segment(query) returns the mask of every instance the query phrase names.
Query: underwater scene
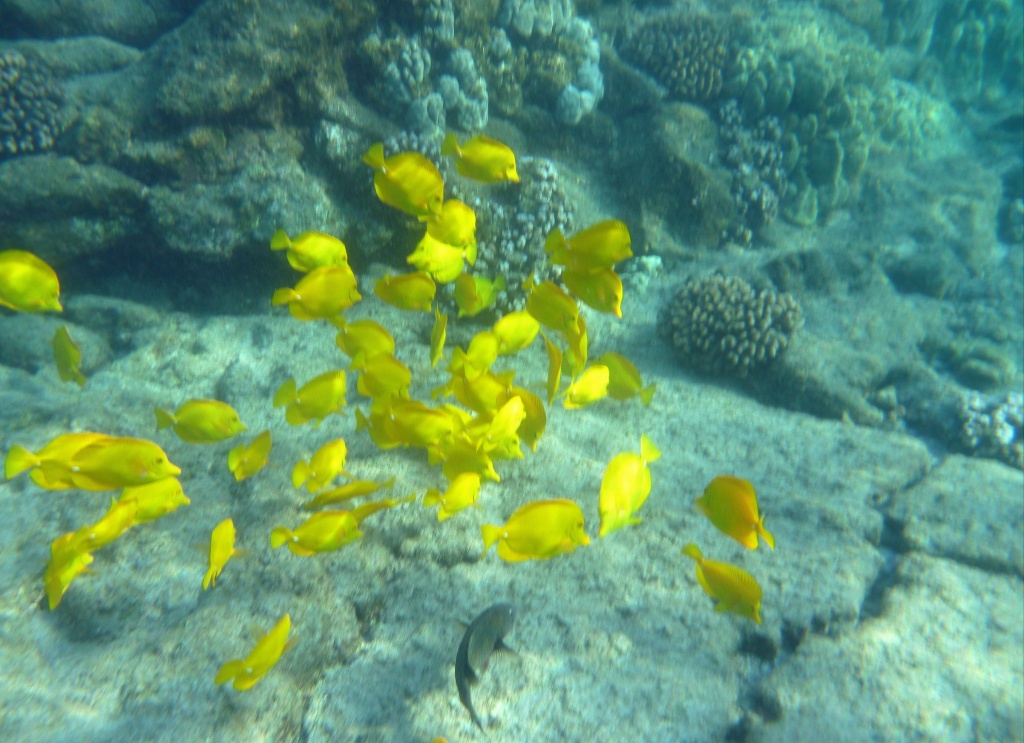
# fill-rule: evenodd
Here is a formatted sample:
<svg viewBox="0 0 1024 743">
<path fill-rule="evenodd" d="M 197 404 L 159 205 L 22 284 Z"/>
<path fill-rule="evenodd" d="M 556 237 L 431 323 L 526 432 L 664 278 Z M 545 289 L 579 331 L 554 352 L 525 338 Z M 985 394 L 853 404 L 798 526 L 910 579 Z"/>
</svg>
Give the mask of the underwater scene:
<svg viewBox="0 0 1024 743">
<path fill-rule="evenodd" d="M 0 649 L 0 742 L 695 742 L 1024 741 L 1024 1 L 989 0 L 0 0 Z"/>
</svg>

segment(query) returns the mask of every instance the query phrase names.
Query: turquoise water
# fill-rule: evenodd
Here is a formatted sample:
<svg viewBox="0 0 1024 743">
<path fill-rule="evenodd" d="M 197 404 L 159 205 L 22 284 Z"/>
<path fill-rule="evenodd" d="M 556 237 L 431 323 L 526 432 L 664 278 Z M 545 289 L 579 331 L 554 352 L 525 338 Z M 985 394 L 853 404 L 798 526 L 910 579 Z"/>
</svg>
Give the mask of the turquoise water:
<svg viewBox="0 0 1024 743">
<path fill-rule="evenodd" d="M 36 2 L 0 0 L 0 302 L 0 336 L 0 447 L 11 475 L 0 483 L 0 740 L 415 741 L 1024 740 L 1024 7 L 992 0 L 883 5 L 803 2 L 690 4 L 447 0 L 398 4 L 341 0 Z M 103 439 L 15 475 L 19 453 L 81 431 L 147 440 L 171 461 L 188 504 L 144 524 L 134 517 L 105 545 L 94 527 L 137 471 L 129 452 L 96 466 Z M 405 273 L 424 232 L 451 234 L 418 198 L 437 192 L 472 209 L 476 250 L 459 244 L 443 255 L 473 277 L 501 281 L 486 309 L 467 317 L 464 285 L 439 280 L 428 312 L 392 307 L 374 289 L 385 276 Z M 329 507 L 343 528 L 306 555 L 272 543 L 272 531 L 300 527 L 313 492 L 292 479 L 295 464 L 341 438 L 347 455 L 331 487 L 366 479 L 382 489 Z M 344 241 L 337 271 L 352 271 L 360 299 L 330 285 L 306 321 L 271 297 L 303 280 L 275 235 L 281 229 L 298 245 L 309 230 Z M 740 525 L 729 536 L 694 504 L 722 474 L 748 480 L 775 547 L 744 548 Z M 246 430 L 211 443 L 193 443 L 195 428 L 158 428 L 154 408 L 175 411 L 191 399 L 229 403 Z M 467 623 L 502 602 L 515 610 L 501 637 L 513 653 L 468 650 L 476 725 L 455 683 Z M 59 278 L 61 313 L 18 311 L 16 291 L 46 284 L 45 270 L 13 288 L 10 250 L 36 254 Z M 376 322 L 394 338 L 393 362 L 342 351 L 336 319 Z M 523 307 L 547 326 L 526 348 L 489 357 L 489 329 Z M 267 465 L 245 480 L 231 474 L 228 453 L 266 431 L 273 437 Z M 514 155 L 518 182 L 493 167 L 481 183 L 441 147 L 454 130 L 468 160 Z M 230 517 L 239 550 L 205 591 L 212 530 Z M 50 340 L 63 327 L 79 347 L 84 384 L 62 380 Z M 468 470 L 484 473 L 478 495 L 452 494 L 450 519 L 423 502 Z M 64 534 L 89 569 L 47 596 Z M 301 386 L 330 370 L 343 370 L 348 389 L 338 410 Z M 378 177 L 410 198 L 390 206 L 362 156 L 379 140 L 389 161 Z M 281 387 L 291 378 L 323 422 L 288 420 Z M 215 681 L 232 658 L 254 669 L 251 689 Z M 601 380 L 618 353 L 640 374 L 616 385 Z M 614 494 L 640 521 L 604 531 Z M 260 640 L 288 614 L 291 645 Z M 485 550 L 484 525 L 502 526 L 504 546 Z M 703 582 L 683 548 L 692 543 L 704 554 Z M 638 473 L 608 485 L 632 452 Z M 498 140 L 474 154 L 466 140 L 479 133 Z M 435 310 L 448 316 L 446 342 L 438 348 Z M 523 527 L 523 508 L 541 501 L 541 515 Z M 395 384 L 397 401 L 362 393 Z M 569 241 L 568 258 L 548 238 L 557 230 Z M 734 589 L 741 570 L 758 592 Z M 656 384 L 648 405 L 635 393 Z"/>
</svg>

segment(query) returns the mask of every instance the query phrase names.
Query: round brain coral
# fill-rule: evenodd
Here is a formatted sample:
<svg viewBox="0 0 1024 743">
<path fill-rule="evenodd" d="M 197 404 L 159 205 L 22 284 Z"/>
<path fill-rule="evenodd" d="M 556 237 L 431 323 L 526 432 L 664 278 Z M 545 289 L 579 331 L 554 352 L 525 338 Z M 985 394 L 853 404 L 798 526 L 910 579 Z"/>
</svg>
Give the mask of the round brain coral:
<svg viewBox="0 0 1024 743">
<path fill-rule="evenodd" d="M 717 275 L 691 280 L 680 289 L 663 313 L 660 324 L 662 330 L 671 340 L 685 364 L 699 371 L 714 374 L 744 377 L 752 371 L 768 365 L 780 356 L 789 345 L 795 332 L 803 323 L 802 310 L 791 295 L 778 293 L 770 289 L 756 290 L 742 278 Z"/>
<path fill-rule="evenodd" d="M 0 51 L 0 158 L 20 154 L 52 148 L 60 129 L 57 113 L 60 95 L 48 69 L 16 51 Z"/>
</svg>

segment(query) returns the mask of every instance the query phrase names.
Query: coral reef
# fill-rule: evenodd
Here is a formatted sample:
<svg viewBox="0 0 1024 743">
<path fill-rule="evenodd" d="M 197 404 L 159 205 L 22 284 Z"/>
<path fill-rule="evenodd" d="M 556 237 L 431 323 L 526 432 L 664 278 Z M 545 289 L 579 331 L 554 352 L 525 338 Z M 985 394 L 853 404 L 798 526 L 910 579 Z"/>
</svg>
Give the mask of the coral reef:
<svg viewBox="0 0 1024 743">
<path fill-rule="evenodd" d="M 988 395 L 974 391 L 963 391 L 959 398 L 957 413 L 959 425 L 959 443 L 965 453 L 999 460 L 1018 469 L 1024 469 L 1024 396 L 1019 392 L 1012 392 L 1001 395 Z"/>
<path fill-rule="evenodd" d="M 648 72 L 667 89 L 670 95 L 683 100 L 703 103 L 716 100 L 720 94 L 730 66 L 730 43 L 728 35 L 716 22 L 707 16 L 670 14 L 657 17 L 643 24 L 625 39 L 618 50 L 624 60 Z"/>
<path fill-rule="evenodd" d="M 0 157 L 51 149 L 61 129 L 58 117 L 60 92 L 49 71 L 46 67 L 16 51 L 0 51 Z"/>
<path fill-rule="evenodd" d="M 682 287 L 662 313 L 659 324 L 662 332 L 669 337 L 684 364 L 705 373 L 744 377 L 752 371 L 770 364 L 784 352 L 803 322 L 802 310 L 791 294 L 779 294 L 768 288 L 758 291 L 742 278 L 717 274 L 705 278 L 691 280 Z"/>
</svg>

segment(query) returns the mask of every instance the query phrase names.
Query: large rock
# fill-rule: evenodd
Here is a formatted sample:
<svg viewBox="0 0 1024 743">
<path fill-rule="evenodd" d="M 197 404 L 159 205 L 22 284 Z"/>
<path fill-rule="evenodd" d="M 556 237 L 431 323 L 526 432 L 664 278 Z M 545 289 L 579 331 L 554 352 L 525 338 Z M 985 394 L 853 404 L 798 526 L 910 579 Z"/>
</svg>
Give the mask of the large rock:
<svg viewBox="0 0 1024 743">
<path fill-rule="evenodd" d="M 53 39 L 63 37 L 95 34 L 138 47 L 147 46 L 167 30 L 179 24 L 203 0 L 0 0 L 0 24 L 5 36 Z"/>
</svg>

